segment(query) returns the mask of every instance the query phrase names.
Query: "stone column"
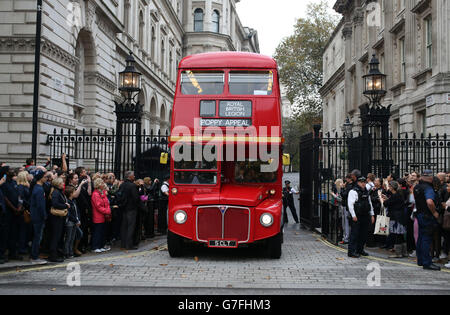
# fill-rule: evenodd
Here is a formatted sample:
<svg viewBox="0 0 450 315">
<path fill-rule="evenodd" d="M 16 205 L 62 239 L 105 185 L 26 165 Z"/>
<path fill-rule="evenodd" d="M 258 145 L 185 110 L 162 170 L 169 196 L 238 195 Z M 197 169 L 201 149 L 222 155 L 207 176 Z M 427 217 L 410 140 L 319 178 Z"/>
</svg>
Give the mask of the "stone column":
<svg viewBox="0 0 450 315">
<path fill-rule="evenodd" d="M 364 49 L 362 40 L 363 34 L 364 12 L 362 8 L 356 8 L 354 12 L 353 22 L 355 27 L 355 55 L 356 61 L 355 59 L 356 67 L 355 65 L 356 87 L 356 101 L 355 99 L 356 108 L 352 109 L 358 110 L 359 106 L 364 102 L 363 97 L 363 85 L 364 85 L 362 77 L 365 74 L 362 62 L 357 60 L 363 55 Z"/>
<path fill-rule="evenodd" d="M 394 1 L 385 1 L 385 22 L 384 37 L 385 65 L 386 83 L 387 93 L 384 99 L 384 103 L 389 104 L 393 101 L 393 92 L 389 89 L 393 87 L 394 77 L 393 79 L 394 71 L 393 73 L 394 63 L 394 57 L 392 52 L 394 51 L 394 44 L 392 39 L 393 35 L 389 31 L 393 26 L 393 11 Z"/>
<path fill-rule="evenodd" d="M 342 31 L 344 39 L 345 53 L 345 84 L 344 95 L 345 93 L 344 100 L 345 98 L 344 107 L 344 115 L 347 115 L 351 109 L 352 99 L 352 77 L 351 73 L 347 70 L 352 63 L 352 35 L 353 31 L 351 23 L 346 23 Z"/>
<path fill-rule="evenodd" d="M 193 14 L 192 9 L 193 11 L 192 4 L 192 0 L 185 0 L 187 1 L 186 12 L 186 18 L 185 22 L 186 30 L 184 31 L 191 32 L 193 31 Z"/>
<path fill-rule="evenodd" d="M 205 4 L 204 21 L 204 31 L 212 31 L 212 0 L 205 0 Z"/>
</svg>

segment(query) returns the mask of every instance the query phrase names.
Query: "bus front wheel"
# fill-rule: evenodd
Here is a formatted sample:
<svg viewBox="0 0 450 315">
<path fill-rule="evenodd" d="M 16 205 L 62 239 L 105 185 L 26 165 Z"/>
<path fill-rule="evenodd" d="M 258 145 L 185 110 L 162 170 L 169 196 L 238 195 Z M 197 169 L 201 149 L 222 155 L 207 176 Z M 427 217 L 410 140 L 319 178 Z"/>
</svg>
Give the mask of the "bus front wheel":
<svg viewBox="0 0 450 315">
<path fill-rule="evenodd" d="M 168 234 L 167 238 L 169 255 L 174 258 L 177 257 L 181 257 L 183 254 L 183 238 L 174 233 L 168 230 Z"/>
<path fill-rule="evenodd" d="M 267 240 L 267 246 L 268 256 L 273 259 L 278 259 L 281 257 L 282 251 L 282 244 L 283 236 L 281 231 L 280 233 Z"/>
</svg>

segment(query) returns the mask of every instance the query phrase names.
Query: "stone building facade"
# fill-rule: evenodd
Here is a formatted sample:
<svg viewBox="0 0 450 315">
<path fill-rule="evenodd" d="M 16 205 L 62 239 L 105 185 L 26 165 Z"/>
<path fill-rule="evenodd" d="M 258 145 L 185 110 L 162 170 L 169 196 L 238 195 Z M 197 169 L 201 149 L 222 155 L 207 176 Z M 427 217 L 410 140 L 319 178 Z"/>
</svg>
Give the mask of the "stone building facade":
<svg viewBox="0 0 450 315">
<path fill-rule="evenodd" d="M 361 124 L 359 107 L 368 101 L 363 95 L 364 84 L 362 76 L 367 74 L 372 54 L 376 54 L 380 62 L 380 70 L 387 75 L 387 94 L 382 101 L 383 106 L 392 104 L 390 126 L 392 134 L 415 132 L 419 134 L 450 134 L 450 31 L 450 2 L 443 0 L 380 0 L 376 1 L 358 0 L 338 0 L 333 8 L 343 16 L 341 21 L 327 45 L 323 56 L 324 64 L 324 82 L 321 92 L 324 103 L 324 131 L 340 132 L 347 116 L 356 126 L 353 131 L 357 131 Z"/>
<path fill-rule="evenodd" d="M 126 57 L 131 50 L 137 62 L 137 68 L 142 74 L 142 91 L 138 98 L 144 106 L 143 129 L 164 132 L 170 128 L 171 111 L 175 88 L 178 64 L 185 55 L 204 52 L 233 50 L 259 52 L 258 36 L 256 31 L 242 25 L 236 11 L 236 0 L 43 0 L 40 78 L 38 154 L 42 158 L 48 156 L 47 135 L 56 128 L 79 129 L 99 128 L 111 130 L 115 128 L 114 100 L 119 100 L 118 85 L 118 73 L 124 69 Z M 1 0 L 0 5 L 0 161 L 7 161 L 12 165 L 21 165 L 31 154 L 33 89 L 34 85 L 34 51 L 36 28 L 36 0 Z"/>
</svg>

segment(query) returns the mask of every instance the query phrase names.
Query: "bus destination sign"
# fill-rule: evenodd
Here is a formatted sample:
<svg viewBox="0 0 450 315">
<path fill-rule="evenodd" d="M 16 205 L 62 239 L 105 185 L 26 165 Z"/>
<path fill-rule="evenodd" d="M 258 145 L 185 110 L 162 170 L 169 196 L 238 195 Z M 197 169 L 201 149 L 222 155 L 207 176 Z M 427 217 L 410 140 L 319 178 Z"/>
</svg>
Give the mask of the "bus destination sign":
<svg viewBox="0 0 450 315">
<path fill-rule="evenodd" d="M 234 118 L 238 117 L 247 118 L 252 117 L 252 102 L 250 101 L 220 101 L 219 110 L 219 117 Z"/>
<path fill-rule="evenodd" d="M 251 119 L 204 119 L 204 118 L 200 120 L 200 127 L 248 127 L 252 126 L 252 122 Z"/>
</svg>

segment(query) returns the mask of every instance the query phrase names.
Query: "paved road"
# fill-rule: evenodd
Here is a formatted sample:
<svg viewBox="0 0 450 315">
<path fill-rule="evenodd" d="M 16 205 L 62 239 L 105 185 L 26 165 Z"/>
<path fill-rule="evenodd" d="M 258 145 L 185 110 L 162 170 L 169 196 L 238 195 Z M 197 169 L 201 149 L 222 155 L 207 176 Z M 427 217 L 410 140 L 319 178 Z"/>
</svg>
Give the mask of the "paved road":
<svg viewBox="0 0 450 315">
<path fill-rule="evenodd" d="M 81 275 L 81 288 L 69 288 L 66 283 L 67 278 L 72 270 L 66 271 L 67 264 L 32 268 L 19 271 L 14 270 L 0 271 L 0 294 L 30 293 L 51 294 L 79 293 L 162 294 L 212 294 L 295 294 L 304 293 L 325 294 L 332 293 L 349 294 L 369 292 L 373 294 L 382 293 L 415 294 L 432 293 L 450 293 L 450 273 L 424 271 L 404 261 L 400 264 L 372 259 L 349 259 L 345 253 L 331 246 L 309 231 L 301 230 L 299 226 L 291 224 L 286 230 L 282 259 L 272 260 L 262 256 L 258 248 L 230 250 L 212 250 L 191 246 L 186 257 L 175 259 L 170 258 L 162 240 L 147 244 L 145 251 L 133 253 L 118 252 L 80 259 Z M 380 265 L 381 271 L 381 286 L 372 288 L 367 286 L 367 278 L 370 272 L 366 270 L 367 265 L 374 262 Z"/>
<path fill-rule="evenodd" d="M 67 286 L 67 278 L 71 276 L 72 269 L 67 270 L 68 264 L 55 265 L 18 269 L 0 269 L 0 294 L 185 294 L 238 294 L 247 295 L 272 294 L 450 294 L 450 270 L 438 272 L 425 271 L 417 267 L 410 259 L 395 261 L 374 257 L 359 259 L 349 259 L 345 251 L 326 242 L 317 235 L 291 223 L 285 228 L 285 239 L 282 258 L 278 260 L 267 259 L 258 247 L 227 250 L 213 250 L 191 245 L 186 256 L 172 260 L 167 252 L 166 241 L 163 237 L 144 244 L 139 252 L 123 252 L 116 250 L 107 254 L 93 255 L 73 260 L 80 264 L 80 287 L 71 288 Z M 380 267 L 380 287 L 368 287 L 367 277 L 375 269 L 367 270 L 368 265 L 373 263 Z"/>
</svg>

